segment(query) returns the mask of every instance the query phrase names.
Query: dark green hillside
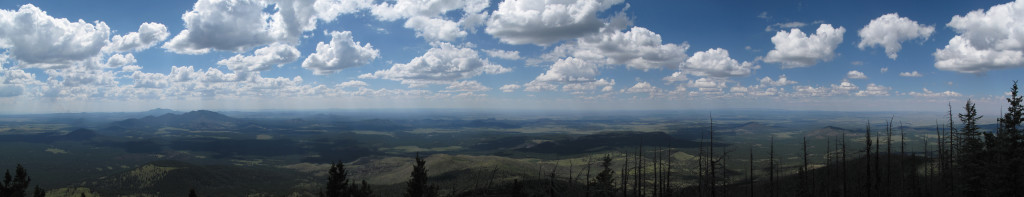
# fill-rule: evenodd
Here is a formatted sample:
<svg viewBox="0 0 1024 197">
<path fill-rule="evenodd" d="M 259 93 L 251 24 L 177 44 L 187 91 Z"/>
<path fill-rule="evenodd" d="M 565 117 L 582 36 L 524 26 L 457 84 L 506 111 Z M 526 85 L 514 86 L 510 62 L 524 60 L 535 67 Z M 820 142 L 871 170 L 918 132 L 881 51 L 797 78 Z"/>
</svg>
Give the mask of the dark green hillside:
<svg viewBox="0 0 1024 197">
<path fill-rule="evenodd" d="M 119 195 L 148 194 L 170 194 L 187 192 L 190 188 L 194 188 L 205 196 L 234 196 L 260 193 L 275 196 L 281 196 L 292 193 L 293 186 L 299 183 L 302 178 L 294 172 L 275 168 L 246 166 L 213 165 L 205 166 L 170 160 L 161 160 L 148 163 L 139 167 L 90 181 L 81 186 L 91 188 L 101 194 L 114 196 Z"/>
<path fill-rule="evenodd" d="M 690 140 L 682 139 L 678 139 L 663 132 L 607 132 L 583 136 L 573 139 L 560 140 L 544 142 L 530 147 L 517 149 L 518 151 L 536 153 L 558 154 L 562 155 L 575 154 L 580 154 L 611 150 L 615 148 L 626 147 L 631 147 L 639 145 L 662 147 L 683 147 L 687 148 L 698 147 L 700 143 Z M 715 144 L 718 146 L 723 144 Z"/>
<path fill-rule="evenodd" d="M 50 143 L 58 141 L 90 141 L 98 136 L 96 132 L 88 129 L 81 128 L 65 134 L 61 133 L 63 132 L 53 131 L 40 133 L 24 134 L 0 134 L 0 142 L 20 142 L 43 143 Z M 8 133 L 18 133 L 20 132 L 14 131 Z"/>
<path fill-rule="evenodd" d="M 775 182 L 771 181 L 768 169 L 760 169 L 754 174 L 753 196 L 772 196 L 774 191 L 774 196 L 883 196 L 934 196 L 925 194 L 929 192 L 922 184 L 928 181 L 926 165 L 929 159 L 921 157 L 895 154 L 891 158 L 891 163 L 887 162 L 886 155 L 881 155 L 880 168 L 876 170 L 872 164 L 872 171 L 880 170 L 881 174 L 877 172 L 868 173 L 865 167 L 871 164 L 865 157 L 853 158 L 845 162 L 846 166 L 841 162 L 818 168 L 808 170 L 806 178 L 799 174 L 799 166 L 794 169 L 791 165 L 789 170 L 778 169 Z M 730 183 L 723 183 L 715 188 L 717 196 L 751 196 L 750 179 L 734 180 Z M 706 188 L 702 191 L 698 186 L 691 186 L 679 190 L 676 196 L 691 194 L 709 193 L 711 188 Z M 892 168 L 886 167 L 886 162 L 890 164 Z M 870 187 L 865 186 L 870 182 Z"/>
</svg>

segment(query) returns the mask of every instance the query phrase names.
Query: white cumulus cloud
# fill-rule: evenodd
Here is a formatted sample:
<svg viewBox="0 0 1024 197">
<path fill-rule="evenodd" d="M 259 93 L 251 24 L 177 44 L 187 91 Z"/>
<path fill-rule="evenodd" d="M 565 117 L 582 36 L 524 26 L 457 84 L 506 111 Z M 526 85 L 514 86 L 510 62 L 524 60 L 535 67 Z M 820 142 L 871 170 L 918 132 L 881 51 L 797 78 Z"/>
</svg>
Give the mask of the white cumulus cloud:
<svg viewBox="0 0 1024 197">
<path fill-rule="evenodd" d="M 428 40 L 452 41 L 460 37 L 465 37 L 468 33 L 460 29 L 457 23 L 452 21 L 436 18 L 432 18 L 420 16 L 415 16 L 410 18 L 405 22 L 404 27 L 415 30 L 417 37 L 422 37 Z"/>
<path fill-rule="evenodd" d="M 394 21 L 400 19 L 407 19 L 404 24 L 405 28 L 413 29 L 416 33 L 416 37 L 421 37 L 429 41 L 451 41 L 468 35 L 467 31 L 471 32 L 475 32 L 474 28 L 484 22 L 488 14 L 484 11 L 489 5 L 489 1 L 485 0 L 470 0 L 466 1 L 454 0 L 399 0 L 392 2 L 382 2 L 372 7 L 371 13 L 380 20 L 385 21 Z M 448 19 L 445 14 L 455 10 L 461 10 L 463 14 L 462 18 L 458 22 Z"/>
<path fill-rule="evenodd" d="M 383 2 L 372 7 L 371 13 L 379 19 L 387 21 L 393 21 L 404 18 L 410 18 L 416 16 L 438 16 L 446 13 L 452 10 L 465 9 L 465 12 L 478 12 L 488 7 L 489 2 L 485 0 L 398 0 L 391 2 Z"/>
<path fill-rule="evenodd" d="M 989 70 L 1024 66 L 1024 16 L 1024 2 L 1016 1 L 993 6 L 987 10 L 976 10 L 963 15 L 953 16 L 947 26 L 952 28 L 959 34 L 953 37 L 945 47 L 937 50 L 933 54 L 935 58 L 935 67 L 939 69 L 967 73 L 982 73 Z"/>
<path fill-rule="evenodd" d="M 175 53 L 186 54 L 202 54 L 214 50 L 241 52 L 257 46 L 268 44 L 274 41 L 275 37 L 270 34 L 271 29 L 270 15 L 262 11 L 268 6 L 266 2 L 254 0 L 200 0 L 194 4 L 193 9 L 183 14 L 182 18 L 185 28 L 161 47 Z"/>
<path fill-rule="evenodd" d="M 116 68 L 133 64 L 137 62 L 133 54 L 129 53 L 127 54 L 115 54 L 111 56 L 110 56 L 105 64 L 106 67 L 111 68 Z"/>
<path fill-rule="evenodd" d="M 351 80 L 349 81 L 343 82 L 335 86 L 343 88 L 352 87 L 364 87 L 369 85 L 366 82 L 357 80 Z"/>
<path fill-rule="evenodd" d="M 379 57 L 379 51 L 373 48 L 372 44 L 367 43 L 364 45 L 360 46 L 361 43 L 354 41 L 350 31 L 339 32 L 335 31 L 330 33 L 332 40 L 328 43 L 321 42 L 317 44 L 316 52 L 308 56 L 302 63 L 302 67 L 314 71 L 314 74 L 322 75 L 335 73 L 343 69 L 367 64 L 371 61 Z"/>
<path fill-rule="evenodd" d="M 289 43 L 297 43 L 303 32 L 315 30 L 317 21 L 330 22 L 342 14 L 354 13 L 372 6 L 373 0 L 276 0 L 275 8 L 279 10 L 271 16 L 270 32 L 273 36 Z"/>
<path fill-rule="evenodd" d="M 855 96 L 888 96 L 891 89 L 891 87 L 889 87 L 878 85 L 871 83 L 863 90 L 857 92 Z"/>
<path fill-rule="evenodd" d="M 499 89 L 503 92 L 514 92 L 517 90 L 522 88 L 523 87 L 517 84 L 508 84 L 501 86 Z"/>
<path fill-rule="evenodd" d="M 661 78 L 667 83 L 671 83 L 687 81 L 689 79 L 688 78 L 685 73 L 681 72 L 674 72 L 672 75 Z"/>
<path fill-rule="evenodd" d="M 595 76 L 599 73 L 597 66 L 593 64 L 577 58 L 570 57 L 568 58 L 562 59 L 556 62 L 545 72 L 536 77 L 537 82 L 538 81 L 576 82 L 586 82 L 595 80 Z"/>
<path fill-rule="evenodd" d="M 656 93 L 658 90 L 658 88 L 645 81 L 640 81 L 633 86 L 629 88 L 622 90 L 623 92 L 628 93 Z"/>
<path fill-rule="evenodd" d="M 99 56 L 103 47 L 106 46 L 110 33 L 110 29 L 104 22 L 98 21 L 91 23 L 80 20 L 73 22 L 65 18 L 55 18 L 31 4 L 22 5 L 18 10 L 0 10 L 0 48 L 6 49 L 10 58 L 17 60 L 19 67 L 50 69 L 48 68 L 66 68 L 71 64 L 85 61 Z"/>
<path fill-rule="evenodd" d="M 846 30 L 842 27 L 834 28 L 829 24 L 821 24 L 814 34 L 808 35 L 796 28 L 792 29 L 788 32 L 784 31 L 779 31 L 770 39 L 776 47 L 770 51 L 764 59 L 765 62 L 774 63 L 781 63 L 783 68 L 794 68 L 811 66 L 815 64 L 819 61 L 830 61 L 835 55 L 835 50 L 839 44 L 843 41 L 843 35 Z"/>
<path fill-rule="evenodd" d="M 837 94 L 844 95 L 848 94 L 852 91 L 855 91 L 860 89 L 860 87 L 852 83 L 845 79 L 838 85 L 834 84 L 829 85 L 831 88 L 830 93 L 833 94 Z"/>
<path fill-rule="evenodd" d="M 597 18 L 597 13 L 606 10 L 612 6 L 624 2 L 622 0 L 506 0 L 498 4 L 498 9 L 492 12 L 485 31 L 489 34 L 497 38 L 502 42 L 510 44 L 525 44 L 548 45 L 560 40 L 571 39 L 598 32 L 604 24 L 601 19 Z"/>
<path fill-rule="evenodd" d="M 727 77 L 742 76 L 747 76 L 751 74 L 752 70 L 758 69 L 761 67 L 745 61 L 741 63 L 738 61 L 729 57 L 729 52 L 721 47 L 704 51 L 695 52 L 693 56 L 686 60 L 686 63 L 682 65 L 680 69 L 695 76 Z"/>
<path fill-rule="evenodd" d="M 159 23 L 148 22 L 141 24 L 137 32 L 133 32 L 123 35 L 114 35 L 110 40 L 110 44 L 103 48 L 108 51 L 123 52 L 141 51 L 152 47 L 164 40 L 170 35 L 165 25 Z"/>
<path fill-rule="evenodd" d="M 770 77 L 766 76 L 758 81 L 763 85 L 778 86 L 783 86 L 790 85 L 798 83 L 799 82 L 788 80 L 788 78 L 784 74 L 779 76 L 777 80 L 772 80 Z"/>
<path fill-rule="evenodd" d="M 707 78 L 701 78 L 696 80 L 692 80 L 688 82 L 687 86 L 693 88 L 698 88 L 702 92 L 719 92 L 726 87 L 726 83 L 724 80 Z"/>
<path fill-rule="evenodd" d="M 908 93 L 908 94 L 912 96 L 925 97 L 959 97 L 963 95 L 961 94 L 953 91 L 935 92 L 931 91 L 926 88 L 923 88 L 923 92 L 918 92 L 912 91 Z"/>
<path fill-rule="evenodd" d="M 922 77 L 923 75 L 919 73 L 919 72 L 915 70 L 916 71 L 908 72 L 903 72 L 899 73 L 900 76 L 907 77 Z"/>
<path fill-rule="evenodd" d="M 601 79 L 595 78 L 599 74 L 598 65 L 575 57 L 568 57 L 559 60 L 552 64 L 546 72 L 539 75 L 532 81 L 524 85 L 526 91 L 531 91 L 556 90 L 559 84 L 564 84 L 561 89 L 568 92 L 581 93 L 584 91 L 596 90 L 599 86 L 603 92 L 612 91 L 615 80 Z"/>
<path fill-rule="evenodd" d="M 852 70 L 847 73 L 847 78 L 852 79 L 866 79 L 867 77 L 864 73 L 856 70 Z"/>
<path fill-rule="evenodd" d="M 478 52 L 473 49 L 458 47 L 451 44 L 442 42 L 437 44 L 426 52 L 421 56 L 414 58 L 409 63 L 403 63 L 394 64 L 391 68 L 361 75 L 360 78 L 380 78 L 400 81 L 404 84 L 408 84 L 413 86 L 420 85 L 443 83 L 444 84 L 477 76 L 485 73 L 490 74 L 497 74 L 511 71 L 511 69 L 490 62 L 486 59 L 480 58 Z"/>
<path fill-rule="evenodd" d="M 299 58 L 300 52 L 295 47 L 288 45 L 279 43 L 275 43 L 266 47 L 255 50 L 253 56 L 244 56 L 239 54 L 229 58 L 218 61 L 217 64 L 226 66 L 231 70 L 237 72 L 241 72 L 262 71 L 271 69 L 274 66 L 278 66 L 295 61 Z"/>
<path fill-rule="evenodd" d="M 491 88 L 485 86 L 477 81 L 468 80 L 466 81 L 460 81 L 451 83 L 448 87 L 445 88 L 444 92 L 476 92 L 489 91 Z"/>
<path fill-rule="evenodd" d="M 610 80 L 606 79 L 599 79 L 595 81 L 576 83 L 567 83 L 562 86 L 562 90 L 568 92 L 579 93 L 583 93 L 583 91 L 590 91 L 595 90 L 599 87 L 604 87 L 600 89 L 603 92 L 608 92 L 612 90 L 615 83 L 614 79 Z"/>
<path fill-rule="evenodd" d="M 519 55 L 519 51 L 512 51 L 497 49 L 483 49 L 485 50 L 481 50 L 486 53 L 488 56 L 502 59 L 511 60 L 516 60 L 521 58 Z"/>
<path fill-rule="evenodd" d="M 888 57 L 892 59 L 896 59 L 902 47 L 901 42 L 921 38 L 927 40 L 934 31 L 934 26 L 922 25 L 906 17 L 901 17 L 896 13 L 889 13 L 881 16 L 875 19 L 871 20 L 869 24 L 863 27 L 858 33 L 861 38 L 861 42 L 857 45 L 862 50 L 868 47 L 879 46 L 883 46 Z"/>
<path fill-rule="evenodd" d="M 575 43 L 561 45 L 545 56 L 562 57 L 571 56 L 600 64 L 624 65 L 628 68 L 644 70 L 677 67 L 687 58 L 686 51 L 690 46 L 686 43 L 676 44 L 672 43 L 664 44 L 660 35 L 645 28 L 635 26 L 627 31 L 617 31 L 605 32 L 581 38 Z"/>
</svg>

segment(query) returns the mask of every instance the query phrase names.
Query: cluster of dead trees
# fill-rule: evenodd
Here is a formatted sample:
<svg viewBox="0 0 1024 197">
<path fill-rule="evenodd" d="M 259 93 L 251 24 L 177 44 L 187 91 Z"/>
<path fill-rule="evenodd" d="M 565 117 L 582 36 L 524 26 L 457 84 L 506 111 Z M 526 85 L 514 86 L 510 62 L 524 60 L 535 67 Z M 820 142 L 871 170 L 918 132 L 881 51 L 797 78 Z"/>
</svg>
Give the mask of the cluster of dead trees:
<svg viewBox="0 0 1024 197">
<path fill-rule="evenodd" d="M 810 153 L 806 136 L 801 142 L 800 164 L 784 166 L 779 164 L 782 159 L 777 155 L 774 135 L 769 143 L 767 158 L 755 157 L 754 147 L 750 146 L 747 169 L 726 163 L 735 147 L 725 148 L 716 143 L 712 124 L 702 139 L 695 161 L 682 162 L 672 156 L 679 150 L 665 147 L 644 147 L 642 140 L 626 154 L 617 156 L 606 155 L 598 161 L 601 169 L 592 176 L 591 171 L 592 161 L 588 159 L 585 171 L 570 172 L 568 178 L 559 176 L 554 168 L 547 176 L 547 180 L 530 182 L 515 180 L 501 187 L 505 189 L 482 192 L 452 193 L 451 196 L 593 196 L 597 197 L 726 196 L 922 196 L 1024 196 L 1024 120 L 1024 106 L 1015 81 L 1011 89 L 1007 110 L 997 120 L 998 125 L 994 131 L 982 130 L 978 122 L 981 118 L 971 100 L 966 101 L 962 113 L 954 114 L 950 103 L 946 119 L 941 124 L 937 122 L 934 136 L 922 138 L 919 147 L 908 146 L 904 124 L 889 118 L 882 127 L 867 122 L 863 136 L 848 137 L 846 132 L 826 138 L 824 153 L 818 154 Z M 340 163 L 332 167 L 326 196 L 374 196 L 365 181 L 358 185 L 345 179 L 344 166 Z M 405 196 L 439 196 L 437 187 L 426 183 L 427 178 L 423 160 L 418 155 Z M 854 148 L 846 143 L 863 140 L 863 148 Z M 528 192 L 524 187 L 542 187 L 541 192 Z M 620 160 L 618 170 L 614 169 L 616 159 Z M 739 170 L 747 170 L 745 176 Z"/>
<path fill-rule="evenodd" d="M 621 196 L 625 197 L 660 196 L 886 196 L 1024 196 L 1024 126 L 1024 106 L 1015 81 L 1007 100 L 1009 107 L 997 120 L 997 127 L 991 131 L 981 129 L 978 122 L 983 117 L 978 114 L 972 101 L 968 99 L 961 113 L 954 114 L 951 104 L 945 122 L 937 125 L 934 136 L 924 137 L 914 148 L 910 145 L 904 124 L 889 117 L 882 126 L 867 124 L 863 136 L 848 136 L 845 132 L 837 136 L 831 136 L 826 140 L 823 154 L 814 154 L 808 151 L 808 140 L 804 138 L 800 155 L 800 164 L 783 166 L 779 164 L 782 159 L 777 153 L 774 136 L 769 144 L 767 158 L 757 157 L 752 145 L 745 176 L 737 176 L 738 170 L 735 160 L 731 166 L 725 164 L 735 147 L 727 148 L 716 146 L 713 127 L 706 133 L 694 162 L 681 162 L 672 159 L 673 148 L 636 146 L 630 153 L 618 158 L 622 162 L 617 172 L 610 168 L 614 161 L 610 155 L 601 160 L 602 172 L 595 177 L 587 176 L 588 182 L 573 189 L 552 187 L 547 192 L 532 196 Z M 549 180 L 559 179 L 552 170 Z M 852 147 L 848 142 L 856 142 Z M 616 173 L 620 176 L 607 176 Z"/>
</svg>

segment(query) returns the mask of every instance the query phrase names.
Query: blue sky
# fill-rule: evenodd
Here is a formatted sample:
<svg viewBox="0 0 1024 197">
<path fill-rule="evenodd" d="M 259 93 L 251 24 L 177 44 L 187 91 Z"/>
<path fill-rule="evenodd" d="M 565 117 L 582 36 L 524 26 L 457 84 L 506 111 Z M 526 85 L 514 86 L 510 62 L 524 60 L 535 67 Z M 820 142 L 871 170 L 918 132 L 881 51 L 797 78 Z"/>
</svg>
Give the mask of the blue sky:
<svg viewBox="0 0 1024 197">
<path fill-rule="evenodd" d="M 424 108 L 501 109 L 606 109 L 610 110 L 760 108 L 768 109 L 878 111 L 941 111 L 947 102 L 960 103 L 969 98 L 979 101 L 981 111 L 997 112 L 1012 80 L 1024 73 L 1024 2 L 990 1 L 940 1 L 924 3 L 909 1 L 731 1 L 515 0 L 495 1 L 409 0 L 387 1 L 359 0 L 203 0 L 198 2 L 176 1 L 143 2 L 137 1 L 0 1 L 0 101 L 5 113 L 136 111 L 154 108 L 237 110 L 282 110 L 376 108 L 420 109 Z"/>
</svg>

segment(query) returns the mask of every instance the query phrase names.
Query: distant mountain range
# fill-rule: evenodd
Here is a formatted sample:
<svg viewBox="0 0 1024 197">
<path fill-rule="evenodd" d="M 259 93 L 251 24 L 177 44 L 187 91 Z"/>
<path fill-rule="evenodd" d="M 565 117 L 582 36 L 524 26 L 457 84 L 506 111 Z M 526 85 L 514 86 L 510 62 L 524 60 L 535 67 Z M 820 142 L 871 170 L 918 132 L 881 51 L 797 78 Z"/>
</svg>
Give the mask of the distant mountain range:
<svg viewBox="0 0 1024 197">
<path fill-rule="evenodd" d="M 216 112 L 205 110 L 198 110 L 178 115 L 179 114 L 168 113 L 158 116 L 148 116 L 141 118 L 132 118 L 120 121 L 113 122 L 110 126 L 115 128 L 138 130 L 154 130 L 165 127 L 171 127 L 195 130 L 228 130 L 243 127 L 252 123 L 248 121 L 227 116 Z"/>
</svg>

